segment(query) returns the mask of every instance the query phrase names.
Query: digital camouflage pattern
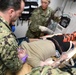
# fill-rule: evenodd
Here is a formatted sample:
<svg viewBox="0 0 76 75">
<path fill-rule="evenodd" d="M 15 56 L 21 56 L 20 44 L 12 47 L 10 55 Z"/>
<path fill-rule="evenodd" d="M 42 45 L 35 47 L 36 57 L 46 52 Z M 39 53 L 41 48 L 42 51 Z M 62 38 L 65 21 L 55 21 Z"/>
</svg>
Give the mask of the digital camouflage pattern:
<svg viewBox="0 0 76 75">
<path fill-rule="evenodd" d="M 12 71 L 13 72 L 15 72 L 19 70 L 22 66 L 22 64 L 17 55 L 17 47 L 18 47 L 15 36 L 14 35 L 11 31 L 10 27 L 6 21 L 1 17 L 0 18 L 0 75 L 6 75 L 6 69 L 8 69 Z"/>
<path fill-rule="evenodd" d="M 50 66 L 46 66 L 42 67 L 39 67 L 33 68 L 31 72 L 27 74 L 24 75 L 76 75 L 76 68 L 73 68 L 69 70 L 69 68 L 67 69 L 64 70 L 66 71 L 61 70 L 57 68 L 54 69 Z"/>
<path fill-rule="evenodd" d="M 39 28 L 39 26 L 43 26 L 47 27 L 48 25 L 48 21 L 51 15 L 51 19 L 56 20 L 56 17 L 54 17 L 54 12 L 49 6 L 46 10 L 45 12 L 41 7 L 40 5 L 40 7 L 34 10 L 30 18 L 28 32 L 27 30 L 26 36 L 30 38 L 39 38 L 39 37 L 44 35 Z"/>
</svg>

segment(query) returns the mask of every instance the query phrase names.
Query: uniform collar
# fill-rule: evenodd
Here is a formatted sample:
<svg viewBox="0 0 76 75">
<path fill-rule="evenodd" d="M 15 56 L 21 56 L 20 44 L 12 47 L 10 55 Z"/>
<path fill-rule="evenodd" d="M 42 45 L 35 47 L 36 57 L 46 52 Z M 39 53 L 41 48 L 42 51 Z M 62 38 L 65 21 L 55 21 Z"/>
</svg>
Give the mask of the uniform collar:
<svg viewBox="0 0 76 75">
<path fill-rule="evenodd" d="M 10 27 L 8 22 L 0 16 L 0 18 L 11 30 L 11 27 Z"/>
<path fill-rule="evenodd" d="M 8 22 L 0 16 L 0 19 L 6 24 L 10 27 Z"/>
</svg>

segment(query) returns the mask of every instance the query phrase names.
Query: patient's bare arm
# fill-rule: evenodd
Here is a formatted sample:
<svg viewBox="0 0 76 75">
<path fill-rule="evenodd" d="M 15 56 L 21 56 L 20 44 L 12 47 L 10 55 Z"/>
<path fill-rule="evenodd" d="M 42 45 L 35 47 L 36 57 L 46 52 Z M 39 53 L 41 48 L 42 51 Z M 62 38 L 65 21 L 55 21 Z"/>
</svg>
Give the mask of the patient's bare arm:
<svg viewBox="0 0 76 75">
<path fill-rule="evenodd" d="M 54 61 L 53 62 L 52 58 L 48 58 L 47 60 L 43 61 L 40 62 L 40 66 L 49 65 L 51 65 Z"/>
<path fill-rule="evenodd" d="M 76 53 L 76 47 L 74 47 L 74 48 L 62 54 L 60 58 L 51 65 L 54 67 L 56 67 L 63 63 L 65 61 L 67 61 L 73 57 Z"/>
<path fill-rule="evenodd" d="M 60 56 L 61 57 L 57 59 L 59 60 L 54 61 L 54 63 L 50 65 L 54 68 L 57 67 L 65 61 L 66 61 L 66 60 L 68 57 L 69 56 L 65 53 L 64 53 Z"/>
<path fill-rule="evenodd" d="M 38 41 L 40 39 L 36 38 L 29 38 L 29 42 Z"/>
<path fill-rule="evenodd" d="M 54 62 L 52 58 L 48 58 L 47 60 L 43 61 L 40 62 L 40 66 L 49 65 L 53 67 L 54 68 L 59 66 L 62 62 L 66 60 L 68 56 L 67 55 L 66 53 L 63 53 L 60 58 L 59 58 L 55 61 Z"/>
<path fill-rule="evenodd" d="M 62 33 L 56 33 L 58 34 L 53 34 L 40 37 L 41 38 L 44 40 L 47 38 L 50 38 L 56 35 L 62 35 Z"/>
</svg>

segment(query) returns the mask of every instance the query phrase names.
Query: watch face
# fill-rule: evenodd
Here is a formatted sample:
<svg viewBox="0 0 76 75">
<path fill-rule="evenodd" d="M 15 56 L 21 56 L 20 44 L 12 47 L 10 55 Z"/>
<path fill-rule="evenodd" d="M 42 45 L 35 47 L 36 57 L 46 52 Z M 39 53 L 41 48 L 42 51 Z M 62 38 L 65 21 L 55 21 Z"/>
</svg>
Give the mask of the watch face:
<svg viewBox="0 0 76 75">
<path fill-rule="evenodd" d="M 66 28 L 69 24 L 70 22 L 70 18 L 64 17 L 62 17 L 60 23 L 59 23 L 62 27 Z"/>
</svg>

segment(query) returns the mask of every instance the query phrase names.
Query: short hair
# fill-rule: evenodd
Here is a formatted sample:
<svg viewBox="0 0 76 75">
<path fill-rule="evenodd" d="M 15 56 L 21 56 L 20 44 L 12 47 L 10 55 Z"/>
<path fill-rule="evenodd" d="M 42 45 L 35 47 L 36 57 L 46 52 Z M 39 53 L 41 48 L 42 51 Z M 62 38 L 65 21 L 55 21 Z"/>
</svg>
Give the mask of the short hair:
<svg viewBox="0 0 76 75">
<path fill-rule="evenodd" d="M 50 0 L 45 0 L 48 1 L 50 4 L 51 0 Z"/>
<path fill-rule="evenodd" d="M 52 0 L 48 0 L 49 4 L 51 1 Z"/>
<path fill-rule="evenodd" d="M 15 10 L 19 10 L 21 7 L 21 1 L 23 0 L 0 0 L 0 11 L 5 11 L 9 8 L 13 8 Z"/>
</svg>

